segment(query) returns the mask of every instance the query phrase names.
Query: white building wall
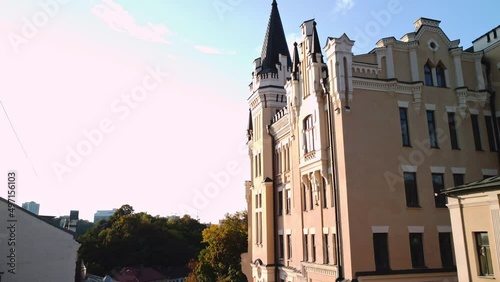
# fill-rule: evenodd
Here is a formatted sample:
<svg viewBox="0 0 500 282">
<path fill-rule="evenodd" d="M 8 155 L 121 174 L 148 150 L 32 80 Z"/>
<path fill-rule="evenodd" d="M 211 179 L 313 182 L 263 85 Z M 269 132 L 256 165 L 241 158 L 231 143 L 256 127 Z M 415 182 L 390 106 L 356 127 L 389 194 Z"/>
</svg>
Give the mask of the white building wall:
<svg viewBox="0 0 500 282">
<path fill-rule="evenodd" d="M 10 213 L 8 206 L 4 199 L 0 199 L 0 265 L 1 281 L 15 282 L 48 281 L 74 281 L 78 248 L 79 244 L 73 239 L 73 235 L 50 224 L 30 214 L 16 206 L 14 212 L 16 222 L 8 222 Z M 11 248 L 15 248 L 15 266 L 15 274 L 9 272 L 10 267 L 8 264 L 10 259 L 8 257 L 11 253 Z M 9 246 L 9 238 L 14 236 L 15 242 L 15 246 Z M 8 228 L 11 224 L 15 224 L 15 229 L 12 233 Z"/>
</svg>

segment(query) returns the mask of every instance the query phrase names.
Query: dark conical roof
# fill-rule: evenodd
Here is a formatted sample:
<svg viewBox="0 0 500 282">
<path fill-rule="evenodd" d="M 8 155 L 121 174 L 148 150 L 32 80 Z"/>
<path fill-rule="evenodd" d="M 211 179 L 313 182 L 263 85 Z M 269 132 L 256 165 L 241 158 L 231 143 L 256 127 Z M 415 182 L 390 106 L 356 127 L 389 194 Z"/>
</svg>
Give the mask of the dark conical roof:
<svg viewBox="0 0 500 282">
<path fill-rule="evenodd" d="M 273 0 L 271 12 L 265 37 L 262 50 L 261 56 L 262 68 L 261 73 L 272 72 L 277 72 L 276 66 L 279 62 L 279 54 L 286 55 L 288 59 L 287 60 L 288 65 L 291 65 L 291 60 L 287 43 L 279 12 L 277 6 L 276 0 Z"/>
<path fill-rule="evenodd" d="M 299 68 L 300 60 L 298 52 L 297 44 L 295 41 L 294 45 L 293 56 L 292 75 L 292 79 L 294 80 L 298 80 Z"/>
<path fill-rule="evenodd" d="M 311 44 L 312 42 L 311 50 L 312 56 L 312 60 L 313 62 L 317 62 L 317 54 L 321 54 L 322 54 L 321 48 L 320 45 L 319 38 L 316 27 L 316 23 L 314 20 L 313 25 L 313 30 Z M 323 64 L 323 59 L 322 55 L 321 56 L 321 61 Z"/>
<path fill-rule="evenodd" d="M 252 113 L 250 108 L 249 111 L 249 118 L 247 131 L 247 135 L 248 141 L 250 141 L 252 137 L 253 126 L 252 117 Z"/>
</svg>

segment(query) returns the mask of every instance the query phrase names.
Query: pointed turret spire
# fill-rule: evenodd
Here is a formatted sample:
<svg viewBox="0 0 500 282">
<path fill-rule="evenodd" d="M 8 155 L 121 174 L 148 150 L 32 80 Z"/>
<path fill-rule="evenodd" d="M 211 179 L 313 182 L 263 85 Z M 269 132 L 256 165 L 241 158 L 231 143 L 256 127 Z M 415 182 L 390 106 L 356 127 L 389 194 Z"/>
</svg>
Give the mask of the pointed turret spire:
<svg viewBox="0 0 500 282">
<path fill-rule="evenodd" d="M 312 58 L 312 62 L 317 62 L 318 53 L 321 57 L 321 63 L 324 63 L 320 45 L 319 38 L 316 27 L 316 23 L 314 20 L 313 25 L 313 30 L 311 44 L 312 42 L 311 50 Z"/>
<path fill-rule="evenodd" d="M 277 72 L 276 66 L 279 62 L 279 54 L 286 55 L 288 58 L 287 64 L 291 66 L 291 60 L 287 44 L 285 35 L 280 16 L 277 6 L 276 0 L 273 0 L 272 4 L 272 8 L 264 41 L 261 55 L 262 69 L 261 73 L 272 72 Z"/>
<path fill-rule="evenodd" d="M 293 58 L 292 67 L 292 79 L 294 80 L 298 80 L 299 70 L 300 59 L 299 57 L 297 45 L 298 45 L 297 42 L 294 42 Z"/>
<path fill-rule="evenodd" d="M 252 114 L 251 109 L 249 109 L 249 118 L 247 132 L 247 136 L 249 142 L 252 138 L 253 129 Z"/>
</svg>

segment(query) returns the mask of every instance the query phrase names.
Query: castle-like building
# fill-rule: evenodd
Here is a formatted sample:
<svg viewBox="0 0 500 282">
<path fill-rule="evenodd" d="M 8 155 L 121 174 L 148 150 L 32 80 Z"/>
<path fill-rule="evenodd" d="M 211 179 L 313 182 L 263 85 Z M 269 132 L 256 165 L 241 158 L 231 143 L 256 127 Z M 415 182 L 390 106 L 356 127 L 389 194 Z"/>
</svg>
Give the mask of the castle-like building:
<svg viewBox="0 0 500 282">
<path fill-rule="evenodd" d="M 308 281 L 457 281 L 457 260 L 453 249 L 454 239 L 446 197 L 440 193 L 442 189 L 499 174 L 499 147 L 495 93 L 495 87 L 499 87 L 498 53 L 490 63 L 484 52 L 498 40 L 495 32 L 482 47 L 464 50 L 457 40 L 450 40 L 439 26 L 440 21 L 424 18 L 415 21 L 415 29 L 398 40 L 393 37 L 380 39 L 373 50 L 365 54 L 353 55 L 352 49 L 355 43 L 345 34 L 338 38 L 327 38 L 326 45 L 320 45 L 315 20 L 306 21 L 301 26 L 301 38 L 290 55 L 276 1 L 273 2 L 261 57 L 255 60 L 249 99 L 248 147 L 252 170 L 250 179 L 246 184 L 249 224 L 248 253 L 242 254 L 242 267 L 250 281 Z"/>
</svg>

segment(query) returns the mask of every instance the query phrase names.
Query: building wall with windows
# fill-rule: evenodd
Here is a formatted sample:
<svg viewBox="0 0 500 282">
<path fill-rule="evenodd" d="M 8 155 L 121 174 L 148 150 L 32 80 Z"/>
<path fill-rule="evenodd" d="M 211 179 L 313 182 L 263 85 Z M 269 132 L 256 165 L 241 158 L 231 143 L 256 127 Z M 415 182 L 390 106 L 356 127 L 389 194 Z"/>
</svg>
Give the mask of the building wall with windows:
<svg viewBox="0 0 500 282">
<path fill-rule="evenodd" d="M 245 184 L 249 215 L 249 248 L 244 257 L 249 260 L 252 270 L 247 272 L 250 281 L 332 281 L 339 277 L 351 281 L 457 281 L 456 261 L 452 246 L 452 229 L 445 197 L 439 193 L 444 188 L 498 174 L 497 138 L 498 131 L 488 129 L 486 117 L 491 116 L 491 129 L 496 128 L 482 63 L 483 53 L 463 49 L 457 40 L 450 40 L 439 26 L 439 21 L 421 18 L 415 22 L 415 29 L 398 40 L 393 37 L 380 39 L 368 54 L 352 55 L 352 49 L 355 43 L 345 34 L 338 38 L 330 38 L 320 46 L 315 20 L 305 21 L 300 27 L 302 36 L 290 55 L 283 35 L 277 32 L 277 5 L 274 1 L 261 57 L 255 61 L 249 100 L 250 114 L 248 132 L 252 179 Z M 266 47 L 284 45 L 286 49 L 280 50 Z M 269 64 L 270 55 L 275 56 L 273 69 Z"/>
</svg>

